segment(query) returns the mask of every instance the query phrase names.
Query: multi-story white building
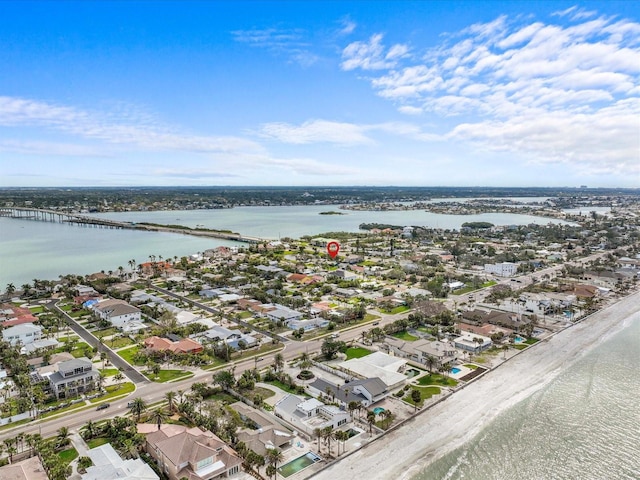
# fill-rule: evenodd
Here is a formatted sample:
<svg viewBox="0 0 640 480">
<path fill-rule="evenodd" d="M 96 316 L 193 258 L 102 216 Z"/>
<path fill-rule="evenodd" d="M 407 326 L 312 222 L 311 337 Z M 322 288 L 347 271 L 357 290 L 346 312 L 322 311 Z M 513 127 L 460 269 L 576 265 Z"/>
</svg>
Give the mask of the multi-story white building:
<svg viewBox="0 0 640 480">
<path fill-rule="evenodd" d="M 514 263 L 510 262 L 501 262 L 503 263 L 491 264 L 484 264 L 484 271 L 498 276 L 505 277 L 509 277 L 514 275 L 517 273 L 518 265 Z"/>
<path fill-rule="evenodd" d="M 14 347 L 19 342 L 23 345 L 27 345 L 42 339 L 42 328 L 39 326 L 32 323 L 25 323 L 6 328 L 2 332 L 3 339 L 8 342 Z"/>
</svg>

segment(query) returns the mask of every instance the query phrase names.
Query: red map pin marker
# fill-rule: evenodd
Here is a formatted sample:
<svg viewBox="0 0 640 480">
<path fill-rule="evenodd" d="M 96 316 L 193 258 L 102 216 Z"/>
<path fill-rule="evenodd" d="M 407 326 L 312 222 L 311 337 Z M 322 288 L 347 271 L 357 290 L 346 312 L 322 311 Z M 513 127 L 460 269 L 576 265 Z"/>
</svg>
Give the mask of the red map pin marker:
<svg viewBox="0 0 640 480">
<path fill-rule="evenodd" d="M 327 251 L 331 258 L 335 258 L 338 254 L 340 249 L 340 247 L 339 243 L 335 241 L 332 241 L 327 244 Z"/>
</svg>

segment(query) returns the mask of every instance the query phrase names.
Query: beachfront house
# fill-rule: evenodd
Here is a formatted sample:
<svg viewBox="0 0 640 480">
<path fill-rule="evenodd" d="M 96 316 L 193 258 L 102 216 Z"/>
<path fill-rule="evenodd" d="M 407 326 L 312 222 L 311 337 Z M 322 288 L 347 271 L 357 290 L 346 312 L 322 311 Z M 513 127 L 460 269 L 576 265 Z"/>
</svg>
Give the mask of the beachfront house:
<svg viewBox="0 0 640 480">
<path fill-rule="evenodd" d="M 343 410 L 335 406 L 325 404 L 315 398 L 307 399 L 293 394 L 289 394 L 277 402 L 274 407 L 274 411 L 275 415 L 297 430 L 304 433 L 310 437 L 314 435 L 315 429 L 321 429 L 329 426 L 335 429 L 345 424 L 349 421 L 349 414 Z"/>
<path fill-rule="evenodd" d="M 488 337 L 465 331 L 462 331 L 460 336 L 453 339 L 454 346 L 458 349 L 474 353 L 479 353 L 486 350 L 492 346 L 492 340 Z"/>
</svg>

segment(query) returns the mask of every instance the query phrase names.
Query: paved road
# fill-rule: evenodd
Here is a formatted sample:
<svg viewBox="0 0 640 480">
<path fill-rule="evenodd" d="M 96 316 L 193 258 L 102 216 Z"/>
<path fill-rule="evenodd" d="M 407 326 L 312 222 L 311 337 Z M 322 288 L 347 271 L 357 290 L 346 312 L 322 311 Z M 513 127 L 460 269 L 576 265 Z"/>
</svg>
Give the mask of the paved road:
<svg viewBox="0 0 640 480">
<path fill-rule="evenodd" d="M 48 303 L 46 308 L 54 309 L 63 314 L 70 328 L 92 347 L 96 347 L 101 352 L 106 352 L 111 363 L 119 369 L 134 383 L 139 384 L 150 383 L 146 377 L 136 370 L 123 359 L 107 346 L 101 343 L 99 339 L 89 332 L 74 319 L 63 310 L 59 308 L 56 301 Z"/>
</svg>

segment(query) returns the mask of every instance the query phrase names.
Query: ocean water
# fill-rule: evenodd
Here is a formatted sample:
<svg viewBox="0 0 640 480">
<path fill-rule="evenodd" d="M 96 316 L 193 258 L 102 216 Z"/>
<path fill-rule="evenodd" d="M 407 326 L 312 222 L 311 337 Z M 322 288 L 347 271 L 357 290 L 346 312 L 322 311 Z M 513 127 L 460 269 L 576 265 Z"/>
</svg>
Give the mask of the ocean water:
<svg viewBox="0 0 640 480">
<path fill-rule="evenodd" d="M 462 479 L 485 480 L 597 480 L 640 479 L 640 324 L 637 316 L 631 325 L 600 344 L 538 391 L 502 413 L 469 442 L 429 465 L 412 480 L 455 480 Z"/>
</svg>

